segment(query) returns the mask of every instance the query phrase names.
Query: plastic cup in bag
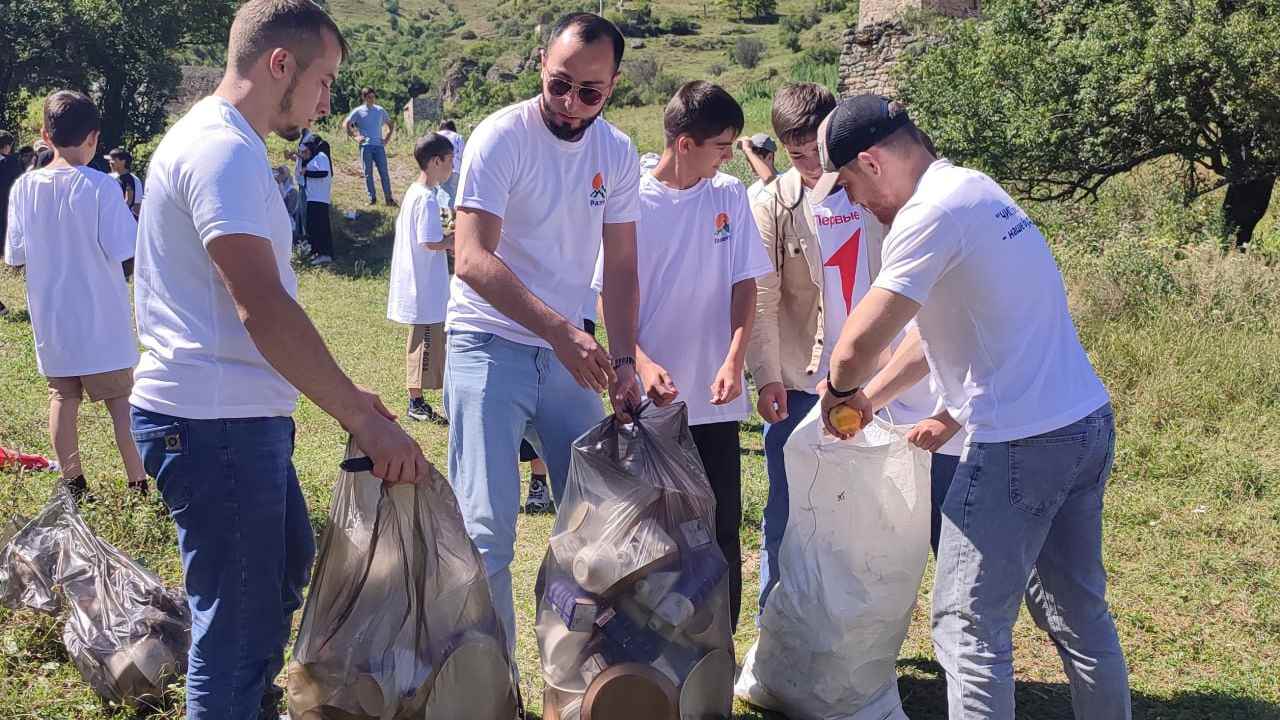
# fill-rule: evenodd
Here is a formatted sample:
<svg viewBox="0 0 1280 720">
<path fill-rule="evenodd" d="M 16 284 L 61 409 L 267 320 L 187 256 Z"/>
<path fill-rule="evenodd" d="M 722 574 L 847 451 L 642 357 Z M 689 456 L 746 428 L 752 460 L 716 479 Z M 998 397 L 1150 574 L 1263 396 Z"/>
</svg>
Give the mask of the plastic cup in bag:
<svg viewBox="0 0 1280 720">
<path fill-rule="evenodd" d="M 690 435 L 683 403 L 663 408 L 645 404 L 628 425 L 609 418 L 574 441 L 568 483 L 536 588 L 539 603 L 537 633 L 546 689 L 544 696 L 544 717 L 562 720 L 611 720 L 728 717 L 732 705 L 733 657 L 726 562 L 710 530 L 714 526 L 715 498 Z"/>
</svg>

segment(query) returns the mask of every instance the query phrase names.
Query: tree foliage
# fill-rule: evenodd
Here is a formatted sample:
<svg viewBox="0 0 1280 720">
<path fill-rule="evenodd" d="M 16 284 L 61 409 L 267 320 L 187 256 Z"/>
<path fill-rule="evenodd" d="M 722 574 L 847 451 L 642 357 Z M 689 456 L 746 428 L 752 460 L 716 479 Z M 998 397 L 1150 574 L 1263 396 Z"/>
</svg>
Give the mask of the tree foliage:
<svg viewBox="0 0 1280 720">
<path fill-rule="evenodd" d="M 1092 198 L 1107 180 L 1157 158 L 1171 157 L 1180 162 L 1187 199 L 1225 186 L 1224 219 L 1239 243 L 1246 243 L 1266 208 L 1280 168 L 1280 4 L 1270 0 L 993 0 L 985 4 L 983 20 L 949 24 L 945 41 L 905 60 L 900 88 L 918 120 L 949 155 L 976 165 L 1035 199 Z"/>
<path fill-rule="evenodd" d="M 27 99 L 56 88 L 69 87 L 88 92 L 98 104 L 103 116 L 102 143 L 108 146 L 138 142 L 163 128 L 165 117 L 164 109 L 181 79 L 175 60 L 178 52 L 193 45 L 224 42 L 236 4 L 233 0 L 155 0 L 143 3 L 102 0 L 0 0 L 0 126 L 13 126 L 23 111 Z"/>
</svg>

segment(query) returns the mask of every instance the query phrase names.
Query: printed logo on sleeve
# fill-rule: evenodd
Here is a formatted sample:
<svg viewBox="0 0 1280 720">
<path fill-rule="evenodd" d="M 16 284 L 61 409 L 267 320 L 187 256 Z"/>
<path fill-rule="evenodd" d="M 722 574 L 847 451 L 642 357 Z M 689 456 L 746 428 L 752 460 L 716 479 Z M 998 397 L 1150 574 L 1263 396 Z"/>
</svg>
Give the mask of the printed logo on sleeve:
<svg viewBox="0 0 1280 720">
<path fill-rule="evenodd" d="M 728 215 L 722 211 L 715 217 L 715 229 L 713 235 L 713 242 L 717 244 L 725 242 L 731 237 L 731 229 Z"/>
<path fill-rule="evenodd" d="M 605 204 L 608 190 L 605 184 L 603 175 L 597 171 L 592 181 L 592 191 L 590 195 L 590 203 L 592 207 L 598 207 Z"/>
</svg>

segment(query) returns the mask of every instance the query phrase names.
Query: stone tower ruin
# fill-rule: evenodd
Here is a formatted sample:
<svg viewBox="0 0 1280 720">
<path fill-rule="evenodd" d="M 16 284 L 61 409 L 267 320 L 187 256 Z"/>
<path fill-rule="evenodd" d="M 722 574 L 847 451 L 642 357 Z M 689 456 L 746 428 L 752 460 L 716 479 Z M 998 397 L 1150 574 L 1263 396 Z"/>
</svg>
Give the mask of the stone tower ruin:
<svg viewBox="0 0 1280 720">
<path fill-rule="evenodd" d="M 838 90 L 841 97 L 866 93 L 873 93 L 892 97 L 896 95 L 893 74 L 901 54 L 923 48 L 931 39 L 911 27 L 907 21 L 913 14 L 928 13 L 955 18 L 976 17 L 979 13 L 979 0 L 860 0 L 858 25 L 844 32 L 840 66 L 840 84 Z"/>
</svg>

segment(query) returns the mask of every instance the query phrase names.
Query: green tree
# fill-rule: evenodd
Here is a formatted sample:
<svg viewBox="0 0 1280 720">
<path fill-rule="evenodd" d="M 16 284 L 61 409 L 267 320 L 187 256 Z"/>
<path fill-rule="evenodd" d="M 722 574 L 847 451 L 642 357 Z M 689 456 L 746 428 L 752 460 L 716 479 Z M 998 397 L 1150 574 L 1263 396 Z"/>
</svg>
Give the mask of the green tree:
<svg viewBox="0 0 1280 720">
<path fill-rule="evenodd" d="M 1186 199 L 1224 187 L 1223 224 L 1238 245 L 1246 245 L 1267 207 L 1280 170 L 1280 6 L 1270 0 L 992 0 L 984 5 L 983 20 L 948 24 L 947 41 L 906 60 L 901 71 L 901 91 L 919 121 L 949 155 L 978 166 L 1034 199 L 1092 198 L 1107 180 L 1157 158 L 1171 157 L 1182 164 Z"/>
</svg>

